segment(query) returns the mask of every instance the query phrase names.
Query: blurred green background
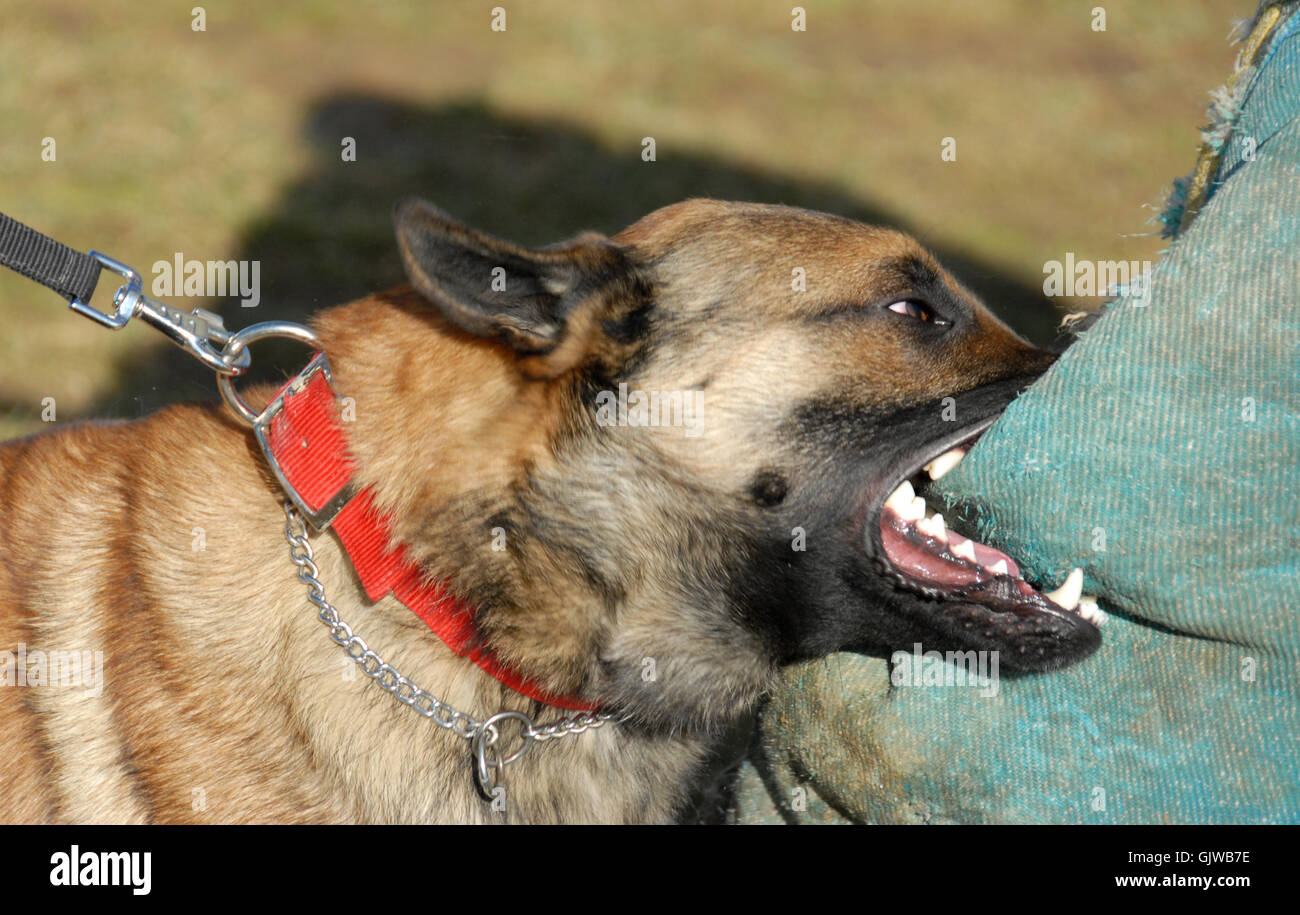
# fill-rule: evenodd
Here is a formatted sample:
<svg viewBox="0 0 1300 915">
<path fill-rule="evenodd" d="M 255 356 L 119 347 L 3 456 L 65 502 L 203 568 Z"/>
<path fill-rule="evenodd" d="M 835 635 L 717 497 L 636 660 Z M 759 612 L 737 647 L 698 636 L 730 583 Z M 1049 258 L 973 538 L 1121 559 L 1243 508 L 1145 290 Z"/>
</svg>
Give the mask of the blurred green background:
<svg viewBox="0 0 1300 915">
<path fill-rule="evenodd" d="M 80 249 L 98 248 L 146 272 L 159 259 L 261 260 L 261 305 L 172 297 L 174 305 L 219 309 L 233 328 L 268 319 L 300 320 L 309 312 L 403 281 L 388 220 L 395 199 L 417 193 L 481 228 L 526 243 L 549 243 L 587 228 L 612 233 L 659 205 L 701 195 L 803 205 L 897 226 L 918 235 L 1012 324 L 1038 341 L 1050 341 L 1060 310 L 1095 307 L 1101 300 L 1045 300 L 1042 264 L 1072 251 L 1080 258 L 1154 260 L 1162 246 L 1152 219 L 1172 178 L 1191 169 L 1210 89 L 1225 80 L 1234 56 L 1226 38 L 1234 19 L 1252 15 L 1252 0 L 1035 2 L 1031 0 L 806 2 L 807 32 L 791 31 L 791 2 L 600 2 L 529 0 L 474 3 L 224 2 L 205 4 L 206 32 L 192 30 L 194 1 L 0 3 L 0 210 Z M 70 313 L 54 293 L 0 270 L 0 438 L 39 430 L 43 398 L 55 397 L 58 422 L 92 416 L 138 416 L 174 399 L 213 399 L 212 377 L 142 324 L 112 333 Z M 301 353 L 258 350 L 261 371 L 295 371 Z M 957 162 L 940 161 L 942 138 L 956 138 Z M 342 138 L 356 138 L 357 162 L 341 161 Z M 657 142 L 657 162 L 641 161 L 641 139 Z M 506 8 L 506 31 L 491 30 L 493 6 Z M 40 157 L 45 137 L 56 140 L 56 162 Z M 95 299 L 102 307 L 115 287 L 106 276 Z M 1105 8 L 1106 32 L 1092 30 L 1096 6 Z"/>
</svg>

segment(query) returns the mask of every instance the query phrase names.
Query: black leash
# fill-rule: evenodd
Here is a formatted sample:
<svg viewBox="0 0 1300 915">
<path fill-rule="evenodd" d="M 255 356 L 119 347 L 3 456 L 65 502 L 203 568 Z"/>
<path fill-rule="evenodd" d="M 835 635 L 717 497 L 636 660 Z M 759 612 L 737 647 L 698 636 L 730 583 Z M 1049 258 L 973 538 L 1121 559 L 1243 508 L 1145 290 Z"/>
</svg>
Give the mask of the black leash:
<svg viewBox="0 0 1300 915">
<path fill-rule="evenodd" d="M 54 291 L 70 301 L 89 302 L 99 278 L 101 263 L 90 255 L 79 252 L 23 224 L 0 212 L 0 264 Z"/>
<path fill-rule="evenodd" d="M 220 315 L 198 308 L 187 312 L 145 296 L 141 275 L 131 267 L 94 250 L 84 254 L 45 235 L 0 212 L 0 264 L 60 294 L 74 311 L 112 329 L 122 328 L 135 316 L 157 329 L 219 375 L 233 377 L 243 374 L 251 361 L 246 348 L 224 353 L 223 348 L 233 335 L 224 328 Z M 126 280 L 113 297 L 114 312 L 101 312 L 90 304 L 101 270 L 106 268 Z"/>
<path fill-rule="evenodd" d="M 291 386 L 260 413 L 253 410 L 236 391 L 232 380 L 244 374 L 251 363 L 250 344 L 271 336 L 297 340 L 319 351 L 321 343 L 310 328 L 284 321 L 259 322 L 234 333 L 225 329 L 220 315 L 198 308 L 186 312 L 144 295 L 142 276 L 130 266 L 95 250 L 82 254 L 0 212 L 0 264 L 64 296 L 72 310 L 110 329 L 120 329 L 137 317 L 158 330 L 217 374 L 218 389 L 234 413 L 254 429 L 272 468 L 299 509 L 319 527 L 315 514 L 286 480 L 263 432 L 277 412 Z M 102 269 L 118 274 L 124 281 L 112 298 L 112 312 L 99 311 L 90 302 Z M 302 387 L 321 364 L 328 383 L 329 369 L 323 353 L 319 353 L 293 383 Z"/>
</svg>

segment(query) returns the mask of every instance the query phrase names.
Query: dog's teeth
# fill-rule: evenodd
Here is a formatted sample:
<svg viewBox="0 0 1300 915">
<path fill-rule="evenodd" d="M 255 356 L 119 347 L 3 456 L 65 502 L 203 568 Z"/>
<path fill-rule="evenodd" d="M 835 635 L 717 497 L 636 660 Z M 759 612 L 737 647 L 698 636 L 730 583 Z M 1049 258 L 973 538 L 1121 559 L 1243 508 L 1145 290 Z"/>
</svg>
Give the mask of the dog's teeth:
<svg viewBox="0 0 1300 915">
<path fill-rule="evenodd" d="M 937 480 L 946 474 L 964 458 L 966 452 L 961 449 L 953 449 L 941 455 L 927 464 L 923 468 L 932 480 Z"/>
<path fill-rule="evenodd" d="M 1057 590 L 1043 595 L 1048 599 L 1064 609 L 1074 611 L 1078 605 L 1081 595 L 1083 576 L 1082 569 L 1074 568 L 1061 587 Z"/>
<path fill-rule="evenodd" d="M 908 510 L 915 496 L 913 489 L 909 481 L 904 480 L 883 504 L 901 516 Z"/>
<path fill-rule="evenodd" d="M 947 542 L 947 536 L 944 520 L 942 514 L 937 513 L 927 518 L 923 519 L 916 524 L 917 529 L 928 536 L 941 542 Z"/>
<path fill-rule="evenodd" d="M 995 575 L 1005 575 L 1009 573 L 1009 569 L 1005 560 L 1000 560 L 993 565 L 986 568 Z"/>
<path fill-rule="evenodd" d="M 1108 615 L 1099 608 L 1095 597 L 1089 596 L 1081 596 L 1078 606 L 1078 611 L 1081 617 L 1098 627 L 1103 626 L 1108 619 Z"/>
<path fill-rule="evenodd" d="M 923 498 L 919 497 L 914 497 L 909 505 L 899 512 L 900 516 L 905 520 L 914 522 L 925 518 L 926 504 Z"/>
<path fill-rule="evenodd" d="M 951 548 L 953 555 L 967 560 L 971 562 L 976 562 L 976 558 L 972 540 L 965 540 L 960 544 Z"/>
</svg>

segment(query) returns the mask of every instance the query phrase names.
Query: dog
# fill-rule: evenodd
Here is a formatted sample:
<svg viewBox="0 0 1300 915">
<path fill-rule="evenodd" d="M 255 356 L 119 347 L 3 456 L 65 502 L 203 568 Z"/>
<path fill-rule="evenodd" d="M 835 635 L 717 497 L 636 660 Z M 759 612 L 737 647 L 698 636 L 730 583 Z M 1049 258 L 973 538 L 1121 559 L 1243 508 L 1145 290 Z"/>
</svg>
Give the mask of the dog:
<svg viewBox="0 0 1300 915">
<path fill-rule="evenodd" d="M 1077 592 L 1046 594 L 1022 579 L 1012 559 L 943 527 L 919 496 L 1056 357 L 1016 336 L 908 235 L 798 208 L 696 199 L 655 211 L 613 237 L 589 234 L 530 250 L 469 228 L 427 202 L 409 198 L 395 208 L 396 237 L 411 285 L 318 313 L 311 322 L 330 367 L 355 482 L 387 521 L 385 549 L 401 549 L 426 585 L 441 587 L 472 614 L 471 648 L 446 642 L 392 593 L 370 595 L 335 532 L 310 532 L 316 581 L 339 616 L 411 683 L 467 717 L 453 734 L 375 686 L 324 630 L 286 546 L 285 491 L 246 426 L 219 404 L 177 405 L 133 422 L 77 424 L 0 445 L 0 750 L 0 820 L 38 823 L 669 822 L 681 816 L 718 735 L 752 710 L 782 665 L 839 651 L 885 652 L 914 645 L 999 651 L 1004 668 L 1041 672 L 1073 662 L 1098 647 L 1097 628 L 1079 612 Z M 60 650 L 102 652 L 102 689 L 71 688 L 31 674 L 34 655 Z M 597 709 L 579 732 L 536 742 L 506 766 L 507 748 L 525 739 L 509 715 L 473 742 L 465 722 L 517 711 L 541 728 L 573 714 L 565 709 Z M 243 393 L 258 404 L 278 393 L 263 386 Z"/>
</svg>

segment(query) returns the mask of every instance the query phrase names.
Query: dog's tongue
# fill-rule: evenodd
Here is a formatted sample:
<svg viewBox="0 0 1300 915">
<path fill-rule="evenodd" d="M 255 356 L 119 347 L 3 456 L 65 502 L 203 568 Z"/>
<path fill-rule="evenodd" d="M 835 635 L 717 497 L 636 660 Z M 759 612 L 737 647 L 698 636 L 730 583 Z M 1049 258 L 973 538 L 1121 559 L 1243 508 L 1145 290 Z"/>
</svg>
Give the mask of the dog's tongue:
<svg viewBox="0 0 1300 915">
<path fill-rule="evenodd" d="M 1017 578 L 1021 574 L 1018 565 L 1007 555 L 996 549 L 953 532 L 948 531 L 948 542 L 950 550 L 963 548 L 963 544 L 969 543 L 975 554 L 975 562 L 982 567 L 991 569 L 1000 562 L 1006 563 L 1006 572 Z"/>
<path fill-rule="evenodd" d="M 926 535 L 914 525 L 904 521 L 887 508 L 882 516 L 882 543 L 887 556 L 898 570 L 909 576 L 943 588 L 963 587 L 1003 573 L 1019 579 L 1019 567 L 1009 556 L 993 548 L 950 531 L 946 532 L 946 544 Z M 974 561 L 956 552 L 965 553 L 969 550 L 974 555 Z M 1025 583 L 1028 592 L 1033 589 Z"/>
<path fill-rule="evenodd" d="M 910 481 L 903 480 L 884 502 L 880 516 L 881 543 L 887 560 L 895 572 L 926 589 L 923 593 L 950 592 L 965 598 L 982 597 L 999 603 L 1044 608 L 1046 603 L 1079 615 L 1095 626 L 1100 626 L 1106 618 L 1093 598 L 1082 595 L 1083 571 L 1075 568 L 1056 591 L 1041 593 L 1023 579 L 1018 564 L 1003 552 L 947 529 L 941 514 L 929 514 L 924 499 L 916 494 Z M 959 462 L 965 452 L 954 448 L 922 468 L 933 479 L 938 479 Z"/>
</svg>

